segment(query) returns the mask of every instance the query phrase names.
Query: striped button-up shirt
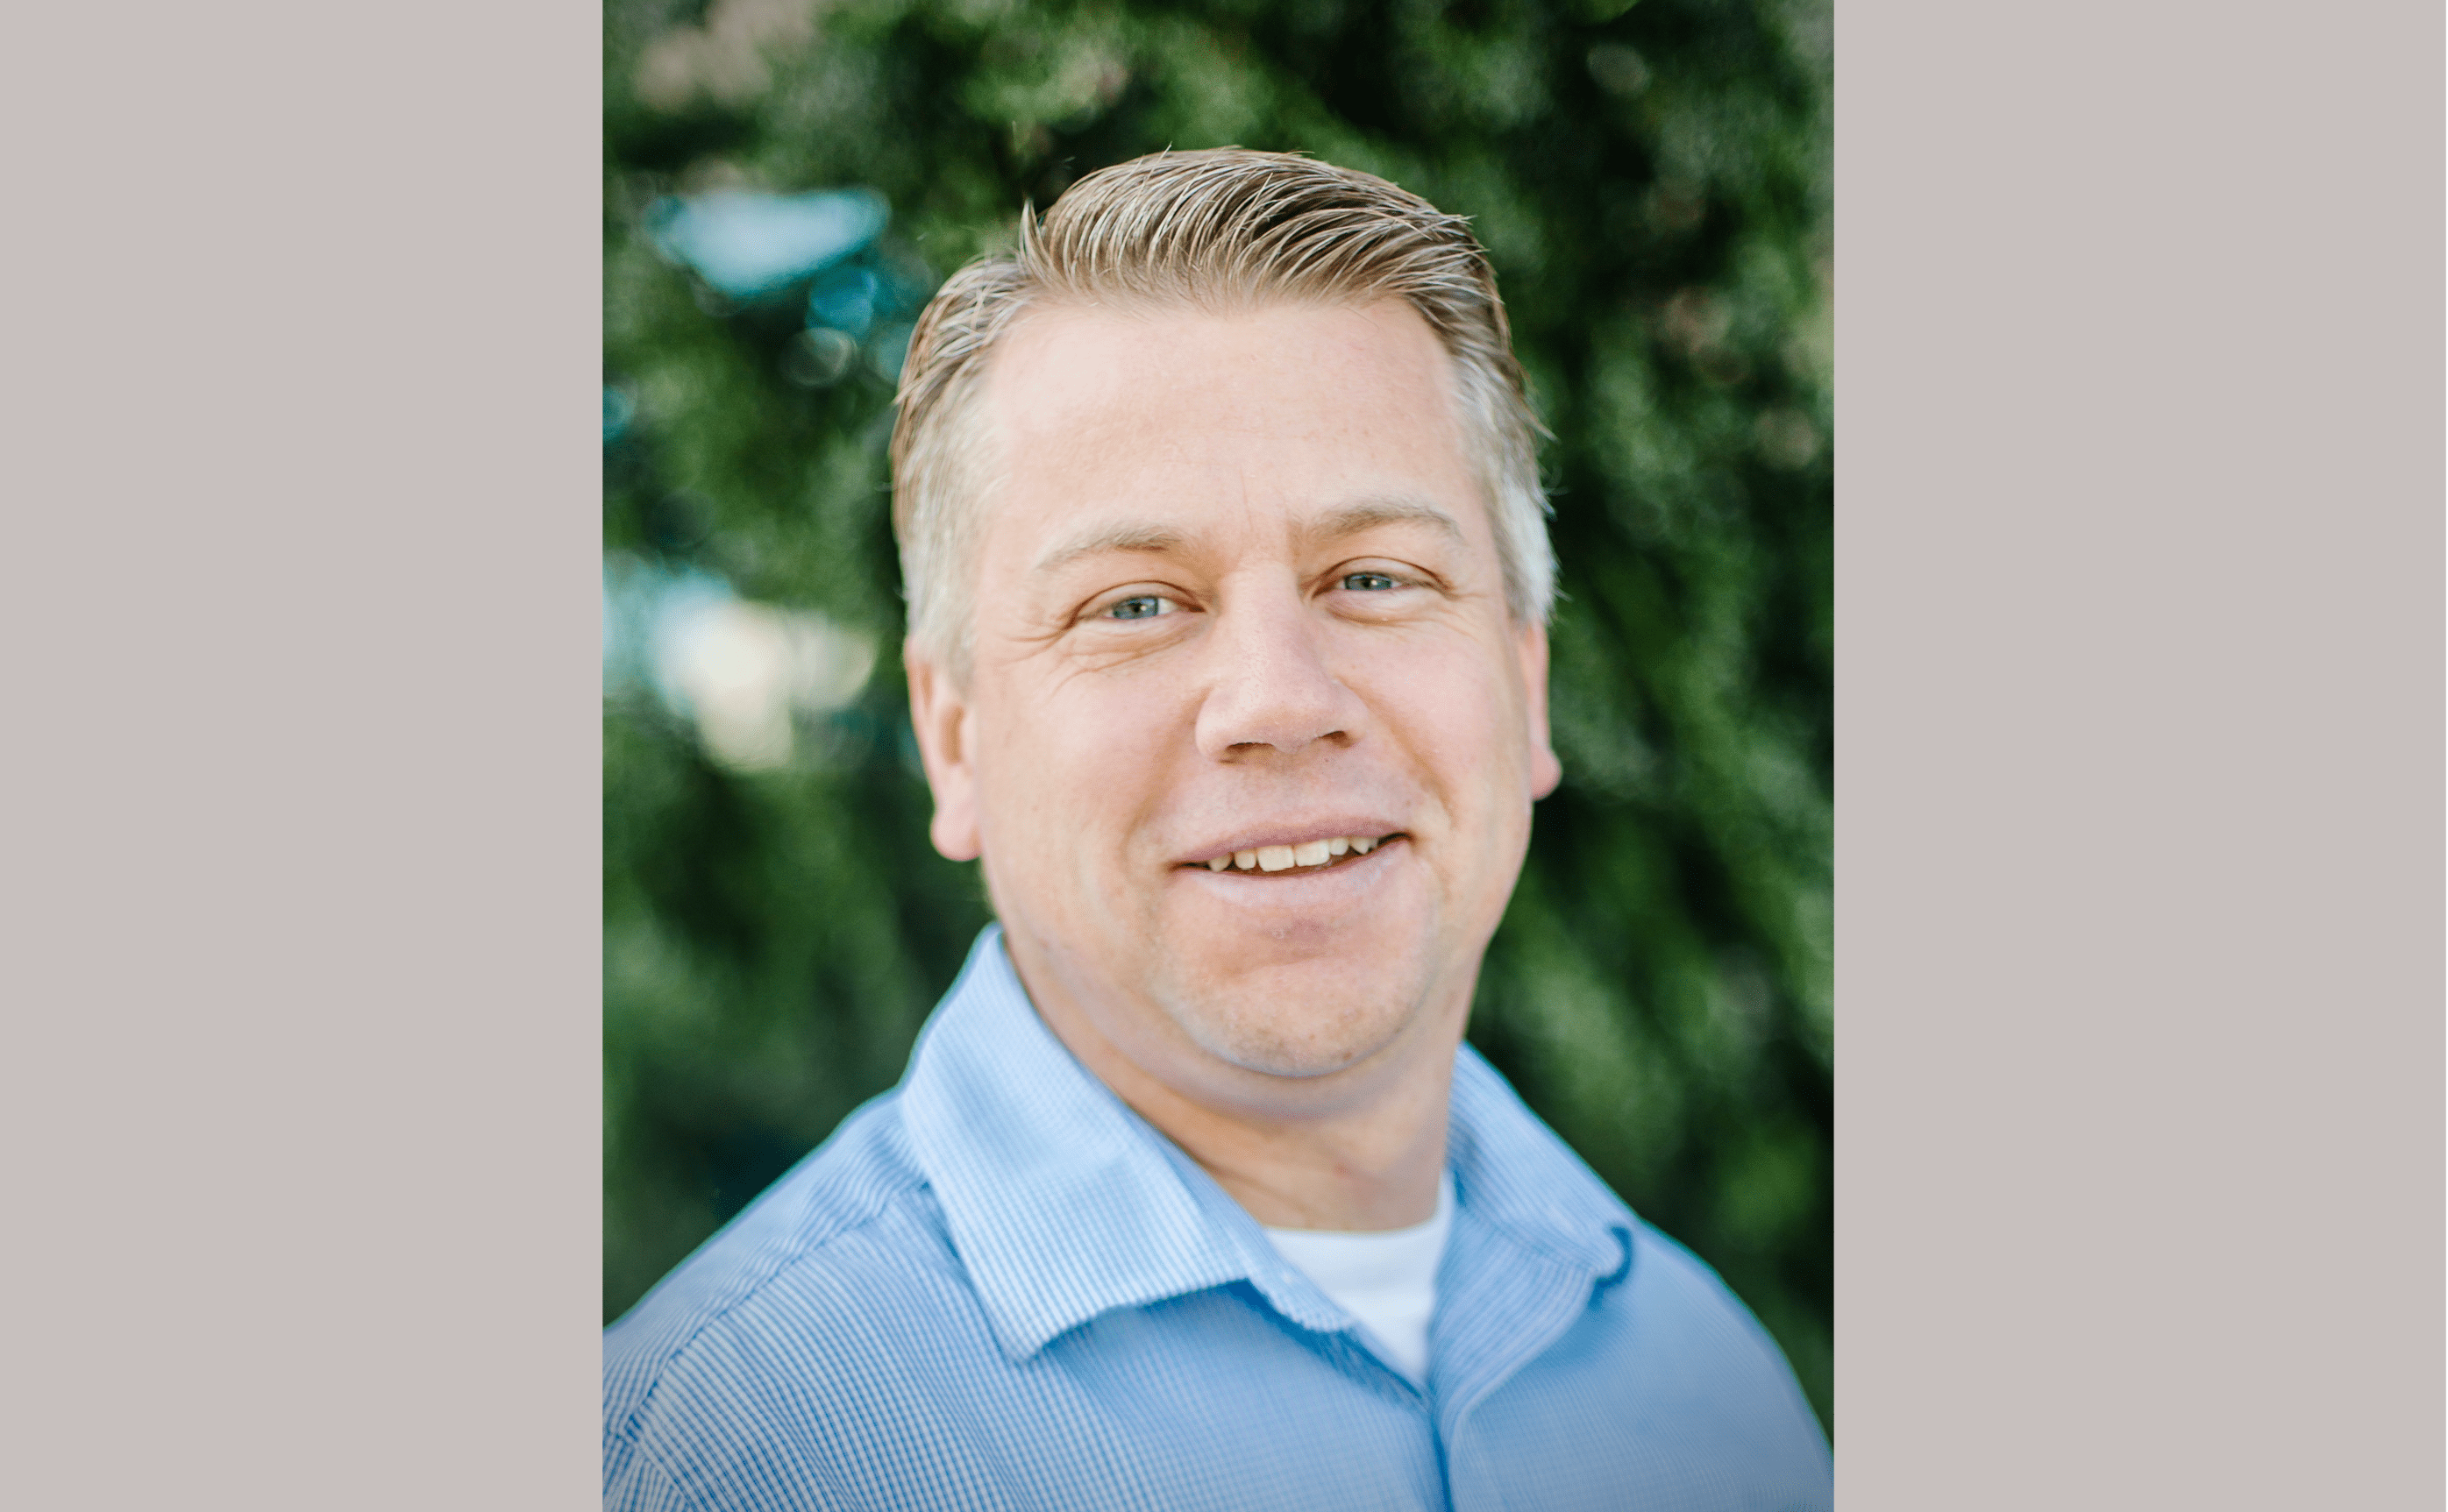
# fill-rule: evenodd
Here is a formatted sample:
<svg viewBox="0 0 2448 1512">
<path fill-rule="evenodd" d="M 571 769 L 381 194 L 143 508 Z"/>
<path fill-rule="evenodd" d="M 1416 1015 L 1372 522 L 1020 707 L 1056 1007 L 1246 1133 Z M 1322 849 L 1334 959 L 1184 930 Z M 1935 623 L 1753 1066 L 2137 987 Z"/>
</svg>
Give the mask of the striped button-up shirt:
<svg viewBox="0 0 2448 1512">
<path fill-rule="evenodd" d="M 1757 1509 L 1826 1508 L 1832 1497 L 1828 1446 L 1784 1358 L 1758 1324 L 1709 1269 L 1626 1209 L 1467 1047 L 1455 1062 L 1447 1144 L 1458 1203 L 1441 1272 L 1424 1389 L 1374 1354 L 1367 1332 L 1276 1252 L 1246 1210 L 1077 1062 L 1038 1018 L 991 928 L 923 1033 L 902 1085 L 865 1106 L 607 1332 L 605 1346 L 605 1503 L 619 1509 Z"/>
</svg>

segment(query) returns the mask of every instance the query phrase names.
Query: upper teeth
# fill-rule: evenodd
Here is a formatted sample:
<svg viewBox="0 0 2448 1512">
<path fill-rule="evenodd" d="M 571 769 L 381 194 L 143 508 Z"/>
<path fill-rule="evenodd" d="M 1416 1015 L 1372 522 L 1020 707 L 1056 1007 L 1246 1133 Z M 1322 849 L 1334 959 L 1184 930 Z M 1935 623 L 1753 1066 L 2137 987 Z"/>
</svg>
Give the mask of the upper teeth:
<svg viewBox="0 0 2448 1512">
<path fill-rule="evenodd" d="M 1319 865 L 1348 852 L 1366 856 L 1380 842 L 1376 838 L 1336 837 L 1294 845 L 1269 845 L 1214 858 L 1205 863 L 1211 871 L 1219 872 L 1227 869 L 1276 871 Z"/>
</svg>

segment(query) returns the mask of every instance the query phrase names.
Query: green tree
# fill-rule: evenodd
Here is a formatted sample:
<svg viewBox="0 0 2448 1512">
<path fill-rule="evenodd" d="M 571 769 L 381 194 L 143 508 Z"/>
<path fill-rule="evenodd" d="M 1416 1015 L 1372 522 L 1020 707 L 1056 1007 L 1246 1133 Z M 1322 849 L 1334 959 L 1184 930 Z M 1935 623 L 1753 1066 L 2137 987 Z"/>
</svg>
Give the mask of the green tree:
<svg viewBox="0 0 2448 1512">
<path fill-rule="evenodd" d="M 1303 152 L 1388 177 L 1474 222 L 1495 263 L 1543 417 L 1563 595 L 1555 621 L 1554 720 L 1566 783 L 1540 809 L 1527 870 L 1489 954 L 1469 1032 L 1530 1102 L 1634 1207 L 1712 1263 L 1781 1340 L 1824 1418 L 1830 1397 L 1831 957 L 1829 28 L 1825 4 L 1729 0 L 1045 4 L 972 0 L 609 0 L 605 50 L 605 544 L 612 636 L 605 692 L 605 1316 L 612 1317 L 859 1103 L 897 1081 L 914 1034 L 987 914 L 976 870 L 933 856 L 895 656 L 901 626 L 884 450 L 906 322 L 934 283 L 1092 168 L 1154 150 L 1228 144 Z M 736 190 L 785 195 L 852 188 L 881 197 L 796 202 L 804 217 L 881 227 L 763 290 L 690 261 L 687 211 Z M 781 658 L 800 686 L 780 725 L 721 705 L 722 656 Z M 675 624 L 722 625 L 723 653 L 673 652 Z"/>
</svg>

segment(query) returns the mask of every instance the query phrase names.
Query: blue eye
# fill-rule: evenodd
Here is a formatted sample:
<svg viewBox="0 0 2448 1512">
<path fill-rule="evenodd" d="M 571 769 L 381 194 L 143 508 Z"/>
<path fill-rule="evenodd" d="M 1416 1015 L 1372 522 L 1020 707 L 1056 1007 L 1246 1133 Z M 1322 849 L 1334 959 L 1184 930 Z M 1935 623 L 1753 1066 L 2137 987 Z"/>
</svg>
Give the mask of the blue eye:
<svg viewBox="0 0 2448 1512">
<path fill-rule="evenodd" d="M 1156 616 L 1163 613 L 1164 600 L 1157 595 L 1136 595 L 1118 602 L 1107 611 L 1108 616 L 1119 619 L 1139 619 Z"/>
<path fill-rule="evenodd" d="M 1348 590 L 1364 592 L 1380 592 L 1389 590 L 1398 586 L 1395 580 L 1386 575 L 1375 573 L 1364 572 L 1348 575 L 1342 581 L 1342 586 Z"/>
</svg>

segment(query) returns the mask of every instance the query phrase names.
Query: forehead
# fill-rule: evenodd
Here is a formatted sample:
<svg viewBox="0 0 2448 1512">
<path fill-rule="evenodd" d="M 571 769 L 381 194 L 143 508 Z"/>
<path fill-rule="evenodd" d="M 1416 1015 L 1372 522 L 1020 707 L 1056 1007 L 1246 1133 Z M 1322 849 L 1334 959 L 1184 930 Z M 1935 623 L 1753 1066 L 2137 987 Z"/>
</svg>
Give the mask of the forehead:
<svg viewBox="0 0 2448 1512">
<path fill-rule="evenodd" d="M 1279 304 L 1225 313 L 1164 307 L 1060 305 L 1031 311 L 1010 330 L 989 370 L 983 405 L 996 485 L 991 530 L 1063 528 L 1100 509 L 1189 514 L 1261 510 L 1299 515 L 1348 507 L 1356 500 L 1408 497 L 1438 504 L 1460 518 L 1479 514 L 1456 410 L 1450 360 L 1440 341 L 1406 301 L 1388 300 L 1362 307 Z"/>
</svg>

